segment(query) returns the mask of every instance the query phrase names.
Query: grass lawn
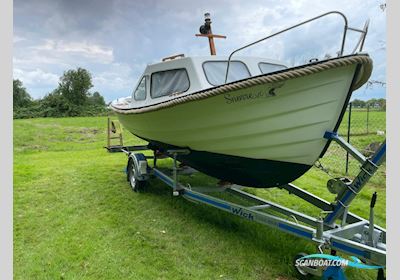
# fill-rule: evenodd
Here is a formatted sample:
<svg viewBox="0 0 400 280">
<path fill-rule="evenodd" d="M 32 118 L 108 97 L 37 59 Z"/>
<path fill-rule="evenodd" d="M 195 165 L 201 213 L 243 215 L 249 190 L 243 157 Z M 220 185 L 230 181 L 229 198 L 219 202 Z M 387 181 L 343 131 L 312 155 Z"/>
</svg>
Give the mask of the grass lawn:
<svg viewBox="0 0 400 280">
<path fill-rule="evenodd" d="M 386 132 L 386 112 L 370 110 L 368 113 L 366 109 L 354 109 L 353 107 L 351 115 L 350 143 L 355 147 L 361 151 L 365 150 L 371 143 L 381 143 L 386 139 L 386 134 L 378 135 L 377 131 Z M 341 176 L 345 173 L 346 167 L 346 151 L 341 148 L 337 143 L 332 143 L 329 150 L 321 161 L 322 164 L 327 167 L 333 176 Z M 386 164 L 383 164 L 377 172 L 375 176 L 371 178 L 371 183 L 379 185 L 386 181 Z M 350 154 L 349 158 L 348 173 L 349 178 L 355 177 L 358 173 L 360 169 L 360 164 Z M 346 140 L 347 140 L 348 128 L 348 116 L 349 112 L 347 111 L 344 116 L 338 134 Z"/>
<path fill-rule="evenodd" d="M 368 113 L 366 109 L 356 109 L 352 108 L 351 116 L 350 135 L 366 134 L 376 134 L 378 130 L 386 132 L 386 111 L 380 111 L 370 110 Z M 339 130 L 339 134 L 343 135 L 347 135 L 348 129 L 348 122 L 349 110 L 347 110 L 343 117 L 343 119 Z"/>
<path fill-rule="evenodd" d="M 210 207 L 193 204 L 181 198 L 172 198 L 169 188 L 157 181 L 153 181 L 145 193 L 132 193 L 125 176 L 126 155 L 119 153 L 110 155 L 102 148 L 106 141 L 106 117 L 101 117 L 87 118 L 74 118 L 14 120 L 14 279 L 275 279 L 279 280 L 296 279 L 296 274 L 291 264 L 294 255 L 300 252 L 314 253 L 316 248 L 312 244 L 292 236 L 239 218 Z M 377 224 L 385 226 L 385 183 L 381 181 L 368 184 L 351 207 L 351 211 L 364 217 L 368 216 L 369 201 L 373 192 L 377 191 L 379 195 L 375 211 Z M 318 215 L 318 211 L 283 191 L 272 189 L 249 189 L 252 193 L 308 213 Z M 334 197 L 326 190 L 325 184 L 329 177 L 320 171 L 313 169 L 294 183 L 328 200 Z M 375 272 L 348 269 L 347 276 L 351 279 L 375 279 Z M 214 180 L 199 174 L 188 180 L 195 184 L 209 184 Z M 125 133 L 126 144 L 141 144 L 141 141 Z"/>
</svg>

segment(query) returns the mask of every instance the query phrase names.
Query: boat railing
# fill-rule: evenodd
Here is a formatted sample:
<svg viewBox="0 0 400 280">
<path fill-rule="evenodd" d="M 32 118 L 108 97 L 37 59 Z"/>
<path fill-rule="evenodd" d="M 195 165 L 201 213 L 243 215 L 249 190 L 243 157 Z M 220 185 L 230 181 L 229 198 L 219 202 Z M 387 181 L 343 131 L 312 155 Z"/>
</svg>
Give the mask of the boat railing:
<svg viewBox="0 0 400 280">
<path fill-rule="evenodd" d="M 367 20 L 365 24 L 363 29 L 352 28 L 348 26 L 348 21 L 345 15 L 338 11 L 331 11 L 320 15 L 304 21 L 297 24 L 289 27 L 265 37 L 246 45 L 235 50 L 230 54 L 228 60 L 226 73 L 225 78 L 225 83 L 227 83 L 230 64 L 231 59 L 234 54 L 238 52 L 261 42 L 293 29 L 321 18 L 329 15 L 334 14 L 339 15 L 343 19 L 344 23 L 343 32 L 340 51 L 338 53 L 338 57 L 343 56 L 343 55 L 347 33 L 348 29 L 349 30 L 361 33 L 359 40 L 354 49 L 352 54 L 356 52 L 358 48 L 361 53 L 363 48 L 365 39 L 368 31 L 369 20 Z"/>
</svg>

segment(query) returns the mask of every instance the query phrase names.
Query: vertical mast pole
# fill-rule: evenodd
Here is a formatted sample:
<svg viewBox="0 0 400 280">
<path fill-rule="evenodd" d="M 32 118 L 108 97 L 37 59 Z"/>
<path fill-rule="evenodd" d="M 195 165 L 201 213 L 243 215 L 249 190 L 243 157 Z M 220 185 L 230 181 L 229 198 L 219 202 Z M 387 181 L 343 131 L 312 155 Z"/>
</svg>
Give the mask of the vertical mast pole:
<svg viewBox="0 0 400 280">
<path fill-rule="evenodd" d="M 201 37 L 208 37 L 209 42 L 209 46 L 211 55 L 216 55 L 216 50 L 214 41 L 214 37 L 217 38 L 226 38 L 226 36 L 218 35 L 214 35 L 212 32 L 211 25 L 212 21 L 211 23 L 210 13 L 205 13 L 205 22 L 200 28 L 200 34 L 196 34 L 196 36 Z"/>
<path fill-rule="evenodd" d="M 211 36 L 208 36 L 209 42 L 210 51 L 211 55 L 216 55 L 216 51 L 214 41 L 214 37 L 213 39 L 211 27 L 210 25 L 210 29 L 208 34 Z"/>
</svg>

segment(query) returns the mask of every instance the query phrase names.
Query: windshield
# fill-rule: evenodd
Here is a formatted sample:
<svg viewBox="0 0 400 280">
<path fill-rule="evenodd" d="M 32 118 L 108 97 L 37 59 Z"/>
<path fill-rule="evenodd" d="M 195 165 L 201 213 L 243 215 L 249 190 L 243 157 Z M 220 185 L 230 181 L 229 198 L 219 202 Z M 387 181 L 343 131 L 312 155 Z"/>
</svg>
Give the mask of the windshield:
<svg viewBox="0 0 400 280">
<path fill-rule="evenodd" d="M 203 69 L 206 76 L 207 80 L 210 84 L 215 86 L 220 85 L 225 83 L 225 79 L 227 67 L 227 61 L 208 61 L 203 63 Z M 250 77 L 250 73 L 247 67 L 243 62 L 237 61 L 230 61 L 229 72 L 227 82 L 231 82 L 243 79 Z"/>
<path fill-rule="evenodd" d="M 283 65 L 274 64 L 262 62 L 258 63 L 260 70 L 262 74 L 264 74 L 281 70 L 288 68 Z"/>
<path fill-rule="evenodd" d="M 151 97 L 155 98 L 172 94 L 186 92 L 189 88 L 190 84 L 188 75 L 185 69 L 177 69 L 169 70 L 158 72 L 153 73 L 151 77 Z"/>
</svg>

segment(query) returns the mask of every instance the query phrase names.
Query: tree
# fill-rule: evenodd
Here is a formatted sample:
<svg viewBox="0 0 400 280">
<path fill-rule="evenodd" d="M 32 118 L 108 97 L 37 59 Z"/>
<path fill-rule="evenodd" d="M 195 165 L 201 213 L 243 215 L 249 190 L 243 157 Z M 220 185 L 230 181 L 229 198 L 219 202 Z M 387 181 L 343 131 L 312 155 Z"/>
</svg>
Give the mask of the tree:
<svg viewBox="0 0 400 280">
<path fill-rule="evenodd" d="M 28 107 L 32 103 L 32 99 L 31 97 L 23 86 L 22 82 L 18 79 L 14 79 L 13 82 L 13 108 L 14 110 L 18 108 L 24 107 Z"/>
<path fill-rule="evenodd" d="M 386 100 L 387 99 L 381 98 L 377 100 L 377 104 L 378 103 L 381 110 L 386 111 Z"/>
<path fill-rule="evenodd" d="M 364 108 L 366 106 L 366 102 L 362 100 L 356 99 L 352 101 L 353 106 L 356 108 Z"/>
<path fill-rule="evenodd" d="M 106 105 L 103 96 L 101 96 L 99 92 L 95 91 L 97 92 L 92 93 L 94 94 L 89 97 L 89 103 L 93 105 L 104 106 Z"/>
<path fill-rule="evenodd" d="M 92 79 L 90 73 L 85 69 L 81 68 L 77 68 L 77 70 L 71 70 L 65 71 L 63 75 L 60 79 L 59 86 L 57 90 L 62 96 L 72 104 L 80 106 L 81 105 L 86 105 L 90 94 L 89 91 L 93 86 L 92 83 Z"/>
<path fill-rule="evenodd" d="M 41 110 L 44 118 L 45 117 L 56 117 L 71 116 L 75 115 L 70 113 L 72 107 L 69 101 L 60 93 L 58 89 L 57 89 L 52 92 L 51 93 L 46 95 L 40 102 L 42 108 Z"/>
<path fill-rule="evenodd" d="M 377 99 L 375 98 L 371 98 L 373 99 L 370 99 L 366 101 L 368 107 L 369 105 L 372 109 L 374 107 L 377 102 Z"/>
<path fill-rule="evenodd" d="M 22 86 L 22 82 L 18 80 L 14 80 L 13 86 L 14 108 L 14 118 L 56 117 L 81 116 L 88 116 L 103 115 L 108 112 L 104 99 L 98 91 L 92 94 L 89 90 L 93 87 L 91 74 L 86 70 L 82 68 L 78 68 L 75 70 L 69 70 L 64 72 L 60 79 L 58 87 L 41 99 L 33 100 L 26 91 L 26 89 Z"/>
</svg>

